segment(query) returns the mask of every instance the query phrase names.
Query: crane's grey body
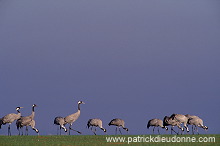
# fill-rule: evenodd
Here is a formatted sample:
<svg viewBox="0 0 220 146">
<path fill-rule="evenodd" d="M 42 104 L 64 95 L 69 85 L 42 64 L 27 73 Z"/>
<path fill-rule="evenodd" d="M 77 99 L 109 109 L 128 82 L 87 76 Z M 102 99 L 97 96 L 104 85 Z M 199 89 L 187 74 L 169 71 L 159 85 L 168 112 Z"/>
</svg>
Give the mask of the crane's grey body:
<svg viewBox="0 0 220 146">
<path fill-rule="evenodd" d="M 34 108 L 38 105 L 34 104 L 33 104 L 32 108 L 32 112 L 31 115 L 24 117 L 22 117 L 16 121 L 16 125 L 19 132 L 19 136 L 20 135 L 20 131 L 22 128 L 22 136 L 23 134 L 23 127 L 26 126 L 26 130 L 25 131 L 26 135 L 28 135 L 28 126 L 32 126 L 34 125 L 35 127 L 35 122 L 36 121 L 32 122 L 34 120 L 35 114 L 35 112 Z M 39 130 L 34 127 L 35 128 L 32 128 L 35 132 L 39 134 Z"/>
<path fill-rule="evenodd" d="M 12 122 L 13 124 L 13 122 L 21 117 L 21 114 L 19 110 L 20 108 L 24 108 L 22 107 L 17 107 L 16 110 L 18 113 L 16 114 L 14 113 L 8 114 L 3 117 L 2 118 L 0 123 L 4 125 L 8 123 L 9 124 L 8 129 L 8 135 L 11 135 L 10 126 Z M 1 125 L 0 127 L 1 129 Z"/>
<path fill-rule="evenodd" d="M 187 115 L 185 115 L 188 119 L 189 122 L 189 119 L 193 118 L 200 118 L 198 116 L 186 114 Z M 191 125 L 192 127 L 192 134 L 194 134 L 194 130 L 196 127 L 197 126 Z M 189 126 L 190 124 L 187 122 L 187 123 Z"/>
<path fill-rule="evenodd" d="M 176 126 L 183 131 L 183 129 L 180 125 L 181 123 L 171 118 L 172 117 L 165 116 L 163 120 L 163 126 L 171 126 L 171 135 L 173 130 L 177 135 L 178 133 L 172 129 L 174 128 L 172 127 Z"/>
<path fill-rule="evenodd" d="M 55 117 L 54 122 L 55 125 L 59 125 L 60 134 L 61 136 L 61 128 L 63 128 L 66 133 L 67 131 L 67 130 L 65 126 L 63 125 L 65 125 L 65 121 L 63 117 L 59 116 L 57 117 Z M 57 134 L 58 136 L 58 132 L 57 130 Z"/>
<path fill-rule="evenodd" d="M 122 134 L 120 128 L 121 126 L 124 130 L 128 131 L 128 128 L 125 128 L 125 124 L 124 120 L 117 118 L 112 120 L 111 120 L 109 124 L 108 123 L 109 126 L 112 125 L 116 126 L 116 129 L 115 134 L 117 134 L 117 128 L 118 128 L 120 133 Z"/>
<path fill-rule="evenodd" d="M 37 133 L 38 133 L 39 136 L 39 130 L 36 128 L 35 127 L 36 123 L 35 120 L 32 120 L 28 126 L 32 126 L 30 127 Z"/>
<path fill-rule="evenodd" d="M 96 127 L 98 127 L 104 131 L 105 133 L 106 131 L 106 129 L 102 127 L 102 120 L 96 118 L 94 119 L 89 119 L 87 123 L 88 130 L 91 126 L 91 129 L 95 135 L 96 135 Z M 94 125 L 95 129 L 94 132 L 92 129 L 92 128 Z"/>
<path fill-rule="evenodd" d="M 149 129 L 150 126 L 154 127 L 153 130 L 153 135 L 154 133 L 155 126 L 156 127 L 158 127 L 158 132 L 160 135 L 159 128 L 159 127 L 164 128 L 167 130 L 169 129 L 167 127 L 163 125 L 163 121 L 159 119 L 152 119 L 148 121 L 147 128 Z"/>
<path fill-rule="evenodd" d="M 186 114 L 185 116 L 189 119 L 192 118 L 200 118 L 198 116 Z"/>
<path fill-rule="evenodd" d="M 188 124 L 193 126 L 194 124 L 195 128 L 196 129 L 193 129 L 192 127 L 192 134 L 194 134 L 194 130 L 195 130 L 196 130 L 199 135 L 198 128 L 196 127 L 200 127 L 204 129 L 205 130 L 209 129 L 208 128 L 208 127 L 203 125 L 203 120 L 201 118 L 197 117 L 192 117 L 188 119 Z"/>
<path fill-rule="evenodd" d="M 39 136 L 39 130 L 36 128 L 35 127 L 36 123 L 34 119 L 26 126 L 26 130 L 29 125 Z"/>
<path fill-rule="evenodd" d="M 187 125 L 188 119 L 185 115 L 179 114 L 172 114 L 171 117 L 172 119 L 177 121 L 181 123 L 183 123 L 184 127 L 185 127 L 187 132 L 189 132 L 188 126 Z"/>
<path fill-rule="evenodd" d="M 82 133 L 78 131 L 71 128 L 71 127 L 73 123 L 74 122 L 79 118 L 80 114 L 80 104 L 86 104 L 84 102 L 80 101 L 78 101 L 78 111 L 76 113 L 69 115 L 64 118 L 65 124 L 69 124 L 69 136 L 70 134 L 70 130 L 76 131 L 77 132 L 81 134 Z"/>
</svg>

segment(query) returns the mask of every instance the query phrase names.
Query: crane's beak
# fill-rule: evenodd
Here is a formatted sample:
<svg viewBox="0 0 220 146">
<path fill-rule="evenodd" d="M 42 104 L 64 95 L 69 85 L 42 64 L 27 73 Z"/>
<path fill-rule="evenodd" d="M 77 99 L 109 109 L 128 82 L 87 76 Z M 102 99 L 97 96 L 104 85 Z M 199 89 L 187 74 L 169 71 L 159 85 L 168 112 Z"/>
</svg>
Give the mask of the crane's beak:
<svg viewBox="0 0 220 146">
<path fill-rule="evenodd" d="M 83 101 L 82 104 L 85 104 Z"/>
<path fill-rule="evenodd" d="M 21 107 L 19 108 L 23 108 L 25 107 Z"/>
</svg>

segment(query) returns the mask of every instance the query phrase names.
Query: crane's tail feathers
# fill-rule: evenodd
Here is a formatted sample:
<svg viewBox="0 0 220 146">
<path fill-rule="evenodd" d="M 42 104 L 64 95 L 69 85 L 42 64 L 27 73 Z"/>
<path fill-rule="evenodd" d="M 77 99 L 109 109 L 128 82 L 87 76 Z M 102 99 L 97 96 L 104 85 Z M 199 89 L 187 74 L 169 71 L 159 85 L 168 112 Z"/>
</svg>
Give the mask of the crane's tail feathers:
<svg viewBox="0 0 220 146">
<path fill-rule="evenodd" d="M 90 125 L 88 121 L 86 128 L 87 127 L 89 130 Z"/>
<path fill-rule="evenodd" d="M 2 118 L 0 118 L 0 130 L 1 128 L 1 127 L 3 123 Z"/>
<path fill-rule="evenodd" d="M 89 130 L 90 125 L 91 127 L 90 123 L 92 119 L 89 119 L 87 123 L 87 127 Z"/>
<path fill-rule="evenodd" d="M 148 128 L 146 129 L 149 129 L 150 125 L 149 121 L 146 127 Z"/>
<path fill-rule="evenodd" d="M 20 122 L 17 120 L 16 123 L 17 130 L 20 130 L 18 129 L 22 127 Z"/>
</svg>

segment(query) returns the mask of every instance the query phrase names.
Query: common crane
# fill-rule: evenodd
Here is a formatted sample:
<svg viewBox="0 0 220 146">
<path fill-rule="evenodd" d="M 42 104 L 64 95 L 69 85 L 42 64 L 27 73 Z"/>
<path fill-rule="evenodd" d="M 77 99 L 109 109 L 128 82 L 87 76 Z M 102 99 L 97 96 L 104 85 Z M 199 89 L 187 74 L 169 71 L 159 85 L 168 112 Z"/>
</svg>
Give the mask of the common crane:
<svg viewBox="0 0 220 146">
<path fill-rule="evenodd" d="M 124 120 L 116 118 L 116 119 L 111 120 L 109 124 L 108 123 L 109 126 L 112 125 L 116 126 L 116 129 L 115 134 L 117 134 L 117 128 L 118 128 L 120 133 L 122 134 L 120 129 L 121 127 L 125 130 L 128 131 L 128 128 L 125 128 L 124 124 L 125 126 L 125 124 Z"/>
<path fill-rule="evenodd" d="M 8 127 L 8 133 L 9 137 L 11 134 L 10 127 L 11 123 L 13 123 L 13 122 L 21 117 L 21 114 L 19 110 L 24 107 L 18 107 L 16 108 L 17 114 L 14 113 L 8 114 L 3 117 L 2 118 L 2 122 L 0 122 L 1 123 L 0 126 L 0 130 L 1 128 L 1 124 L 5 125 L 6 124 L 8 123 L 9 124 Z"/>
<path fill-rule="evenodd" d="M 164 128 L 167 130 L 169 129 L 167 127 L 163 125 L 163 121 L 159 119 L 152 119 L 148 121 L 147 128 L 149 129 L 150 126 L 154 127 L 153 130 L 153 135 L 154 133 L 155 126 L 156 127 L 158 127 L 158 132 L 160 135 L 159 128 L 159 127 Z"/>
<path fill-rule="evenodd" d="M 189 132 L 188 126 L 187 125 L 188 119 L 185 115 L 179 114 L 172 114 L 171 117 L 172 119 L 178 121 L 179 123 L 183 123 L 184 127 L 185 127 L 187 132 Z"/>
<path fill-rule="evenodd" d="M 54 123 L 55 125 L 59 125 L 60 134 L 61 136 L 61 128 L 64 129 L 65 132 L 67 132 L 67 130 L 65 126 L 64 127 L 65 123 L 64 118 L 60 116 L 56 117 L 55 116 Z M 58 129 L 57 131 L 57 136 L 58 134 Z"/>
<path fill-rule="evenodd" d="M 176 126 L 183 131 L 183 129 L 180 125 L 181 123 L 177 121 L 172 119 L 171 117 L 165 116 L 163 120 L 163 126 L 171 126 L 171 133 L 172 135 L 172 131 L 176 133 L 177 135 L 180 133 L 178 133 L 172 129 L 174 128 L 172 127 Z"/>
<path fill-rule="evenodd" d="M 78 132 L 80 134 L 82 133 L 78 131 L 71 128 L 71 127 L 73 123 L 74 122 L 79 118 L 80 114 L 80 105 L 82 104 L 86 104 L 82 101 L 78 101 L 78 111 L 76 113 L 69 115 L 64 118 L 65 124 L 69 124 L 69 136 L 70 134 L 70 130 L 72 130 Z"/>
<path fill-rule="evenodd" d="M 106 132 L 106 129 L 102 127 L 102 120 L 98 119 L 89 119 L 87 123 L 88 130 L 91 126 L 91 132 L 92 130 L 95 135 L 96 135 L 96 128 L 98 127 L 105 132 Z M 95 127 L 94 132 L 92 129 L 94 125 Z"/>
<path fill-rule="evenodd" d="M 34 120 L 35 114 L 35 107 L 37 107 L 36 103 L 35 105 L 34 103 L 32 106 L 32 111 L 31 115 L 24 117 L 19 117 L 21 118 L 17 120 L 16 123 L 17 128 L 19 132 L 19 136 L 20 135 L 20 131 L 22 128 L 22 136 L 23 134 L 23 127 L 26 126 L 25 133 L 27 136 L 28 134 L 28 126 L 32 126 L 31 125 L 32 120 Z M 32 128 L 37 134 L 39 131 L 38 129 L 37 131 L 35 127 L 34 129 Z M 35 121 L 34 122 L 35 124 Z"/>
<path fill-rule="evenodd" d="M 185 115 L 188 119 L 189 122 L 189 119 L 194 118 L 198 118 L 200 117 L 193 115 L 187 114 Z M 192 134 L 194 134 L 194 129 L 195 129 L 197 128 L 193 125 L 191 125 L 192 127 Z M 188 122 L 186 123 L 189 125 L 190 125 Z"/>
<path fill-rule="evenodd" d="M 203 120 L 202 119 L 198 117 L 193 117 L 195 118 L 189 118 L 188 123 L 188 124 L 193 126 L 194 124 L 195 128 L 195 129 L 197 132 L 199 134 L 197 126 L 198 127 L 205 129 L 203 130 L 208 130 L 208 127 L 203 125 Z M 194 130 L 192 127 L 192 134 L 194 134 Z"/>
</svg>

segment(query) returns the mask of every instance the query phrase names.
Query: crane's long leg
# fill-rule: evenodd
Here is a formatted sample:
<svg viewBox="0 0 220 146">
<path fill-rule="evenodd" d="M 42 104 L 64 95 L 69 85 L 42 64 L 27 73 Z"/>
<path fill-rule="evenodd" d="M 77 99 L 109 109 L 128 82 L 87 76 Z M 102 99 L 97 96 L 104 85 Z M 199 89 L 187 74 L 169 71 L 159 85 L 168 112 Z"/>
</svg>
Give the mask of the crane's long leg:
<svg viewBox="0 0 220 146">
<path fill-rule="evenodd" d="M 19 133 L 18 134 L 20 137 L 20 132 L 21 128 L 19 127 L 17 128 Z"/>
<path fill-rule="evenodd" d="M 24 134 L 23 130 L 23 126 L 22 129 L 22 136 Z"/>
<path fill-rule="evenodd" d="M 23 127 L 19 127 L 19 135 L 23 135 Z"/>
<path fill-rule="evenodd" d="M 23 127 L 20 127 L 19 134 L 19 135 L 23 135 Z"/>
<path fill-rule="evenodd" d="M 194 129 L 192 124 L 192 133 L 194 136 Z"/>
<path fill-rule="evenodd" d="M 172 129 L 174 128 L 172 126 L 171 129 L 171 135 L 173 130 L 178 136 L 178 133 Z"/>
<path fill-rule="evenodd" d="M 70 134 L 70 130 L 72 130 L 78 133 L 81 134 L 81 132 L 73 129 L 71 128 L 71 124 L 70 123 L 69 130 L 69 136 Z"/>
<path fill-rule="evenodd" d="M 119 131 L 122 136 L 122 133 L 120 129 L 120 128 L 119 126 Z"/>
<path fill-rule="evenodd" d="M 168 128 L 167 126 L 166 135 L 168 132 Z"/>
<path fill-rule="evenodd" d="M 94 133 L 92 127 L 94 126 L 91 126 L 90 130 Z"/>
<path fill-rule="evenodd" d="M 198 128 L 195 124 L 195 128 L 199 136 Z"/>
<path fill-rule="evenodd" d="M 158 126 L 158 132 L 160 136 L 159 128 Z"/>
<path fill-rule="evenodd" d="M 153 135 L 154 133 L 155 125 L 153 129 Z"/>
<path fill-rule="evenodd" d="M 171 127 L 171 136 L 172 134 L 172 128 L 174 127 Z"/>
<path fill-rule="evenodd" d="M 26 125 L 26 135 L 28 135 L 28 127 Z"/>
<path fill-rule="evenodd" d="M 187 124 L 185 122 L 184 126 L 187 132 L 189 132 L 189 130 Z"/>
<path fill-rule="evenodd" d="M 184 128 L 179 125 L 176 126 L 179 128 L 178 130 L 178 134 L 177 135 L 179 134 L 179 129 L 182 129 L 181 130 L 181 136 L 183 134 Z"/>
<path fill-rule="evenodd" d="M 11 136 L 10 126 L 10 122 L 9 124 L 8 129 L 8 136 Z"/>
<path fill-rule="evenodd" d="M 117 135 L 117 128 L 116 126 L 115 135 Z"/>
<path fill-rule="evenodd" d="M 22 132 L 23 128 L 21 127 L 19 127 L 19 135 L 23 134 L 23 130 Z"/>
<path fill-rule="evenodd" d="M 70 136 L 71 125 L 70 123 L 69 128 L 69 134 Z"/>
<path fill-rule="evenodd" d="M 96 126 L 93 132 L 94 134 L 95 136 L 96 134 Z"/>
<path fill-rule="evenodd" d="M 181 129 L 181 136 L 183 133 L 183 131 Z M 179 135 L 179 131 L 180 129 L 178 129 L 178 133 Z"/>
<path fill-rule="evenodd" d="M 95 127 L 95 132 L 96 132 L 96 128 L 98 127 Z M 96 133 L 94 134 L 96 135 Z"/>
<path fill-rule="evenodd" d="M 90 129 L 94 134 L 93 127 L 93 126 L 92 125 Z"/>
<path fill-rule="evenodd" d="M 72 130 L 80 134 L 83 134 L 79 131 L 75 130 L 71 128 L 69 129 Z"/>
</svg>

